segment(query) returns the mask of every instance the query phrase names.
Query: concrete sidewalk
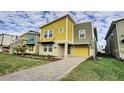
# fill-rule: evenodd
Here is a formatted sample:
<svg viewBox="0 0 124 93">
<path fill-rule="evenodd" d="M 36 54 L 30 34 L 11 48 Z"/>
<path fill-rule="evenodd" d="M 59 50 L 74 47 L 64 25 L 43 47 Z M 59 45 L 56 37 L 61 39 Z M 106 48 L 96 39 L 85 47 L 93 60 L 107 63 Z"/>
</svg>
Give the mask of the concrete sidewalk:
<svg viewBox="0 0 124 93">
<path fill-rule="evenodd" d="M 62 59 L 64 60 L 55 61 L 57 62 L 50 63 L 36 67 L 30 69 L 26 69 L 21 71 L 16 72 L 3 76 L 0 77 L 0 81 L 39 81 L 44 80 L 42 81 L 47 80 L 58 80 L 68 73 L 74 68 L 78 65 L 85 60 L 86 60 L 86 58 L 78 57 L 70 57 L 66 58 Z"/>
</svg>

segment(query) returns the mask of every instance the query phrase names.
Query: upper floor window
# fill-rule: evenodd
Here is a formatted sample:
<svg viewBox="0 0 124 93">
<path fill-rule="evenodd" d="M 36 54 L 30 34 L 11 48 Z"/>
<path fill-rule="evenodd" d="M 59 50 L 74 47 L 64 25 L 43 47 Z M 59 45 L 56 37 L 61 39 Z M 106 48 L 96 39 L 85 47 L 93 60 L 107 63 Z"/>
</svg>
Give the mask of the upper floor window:
<svg viewBox="0 0 124 93">
<path fill-rule="evenodd" d="M 48 32 L 49 31 L 45 31 L 44 38 L 47 38 L 48 34 L 47 36 Z"/>
<path fill-rule="evenodd" d="M 113 33 L 111 33 L 111 37 L 113 38 Z"/>
<path fill-rule="evenodd" d="M 86 38 L 86 34 L 85 30 L 79 30 L 79 39 L 83 39 Z"/>
<path fill-rule="evenodd" d="M 44 36 L 44 38 L 48 38 L 53 36 L 52 30 L 47 30 L 49 31 L 45 31 Z"/>
<path fill-rule="evenodd" d="M 64 32 L 64 28 L 62 26 L 60 29 L 59 27 L 59 32 L 62 33 Z"/>
<path fill-rule="evenodd" d="M 33 35 L 29 35 L 29 41 L 31 41 L 31 42 L 35 40 L 35 36 Z"/>
<path fill-rule="evenodd" d="M 49 30 L 49 37 L 52 37 L 52 30 Z"/>
</svg>

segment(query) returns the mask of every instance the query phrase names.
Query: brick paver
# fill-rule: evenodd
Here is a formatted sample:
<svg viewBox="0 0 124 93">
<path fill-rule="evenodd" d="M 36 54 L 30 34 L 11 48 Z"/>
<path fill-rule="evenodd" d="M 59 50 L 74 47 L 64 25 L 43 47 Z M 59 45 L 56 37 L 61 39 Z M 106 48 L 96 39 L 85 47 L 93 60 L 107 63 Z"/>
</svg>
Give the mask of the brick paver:
<svg viewBox="0 0 124 93">
<path fill-rule="evenodd" d="M 26 69 L 21 71 L 16 72 L 3 76 L 0 77 L 0 80 L 3 81 L 33 81 L 48 80 L 58 80 L 68 73 L 74 68 L 78 65 L 85 60 L 86 60 L 86 58 L 78 57 L 70 57 L 66 58 L 63 58 L 63 60 L 55 61 L 57 62 L 50 63 L 43 65 L 35 67 L 30 69 Z"/>
</svg>

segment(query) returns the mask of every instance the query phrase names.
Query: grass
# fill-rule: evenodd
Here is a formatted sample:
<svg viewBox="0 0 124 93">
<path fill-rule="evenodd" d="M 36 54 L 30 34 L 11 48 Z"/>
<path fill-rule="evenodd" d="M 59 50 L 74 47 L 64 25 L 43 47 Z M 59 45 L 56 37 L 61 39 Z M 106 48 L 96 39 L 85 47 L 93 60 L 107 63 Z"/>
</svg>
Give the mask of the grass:
<svg viewBox="0 0 124 93">
<path fill-rule="evenodd" d="M 100 59 L 96 61 L 90 60 L 86 60 L 86 61 L 82 63 L 69 73 L 68 75 L 61 79 L 61 80 L 66 81 L 72 81 L 76 80 L 80 81 L 84 80 L 88 80 L 92 81 L 97 80 L 99 81 L 100 80 L 113 81 L 124 80 L 124 63 L 115 59 L 111 58 L 110 58 L 100 57 L 102 58 L 98 58 Z"/>
<path fill-rule="evenodd" d="M 0 54 L 0 76 L 3 75 L 11 73 L 17 71 L 29 68 L 40 65 L 48 63 L 48 61 L 43 61 L 32 59 L 27 58 L 23 58 L 11 55 Z"/>
</svg>

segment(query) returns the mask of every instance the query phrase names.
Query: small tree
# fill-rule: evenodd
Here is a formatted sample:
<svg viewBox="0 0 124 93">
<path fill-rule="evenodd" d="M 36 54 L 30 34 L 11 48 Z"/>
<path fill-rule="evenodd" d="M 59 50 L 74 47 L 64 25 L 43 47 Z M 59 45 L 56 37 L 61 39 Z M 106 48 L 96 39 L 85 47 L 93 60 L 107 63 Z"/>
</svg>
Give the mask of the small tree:
<svg viewBox="0 0 124 93">
<path fill-rule="evenodd" d="M 13 48 L 16 52 L 17 56 L 19 53 L 19 46 L 15 46 L 17 47 L 13 47 Z"/>
<path fill-rule="evenodd" d="M 23 57 L 25 53 L 27 48 L 26 46 L 22 46 L 21 48 L 20 46 L 20 51 L 22 55 Z"/>
<path fill-rule="evenodd" d="M 23 56 L 27 48 L 26 46 L 15 46 L 17 47 L 13 47 L 17 53 L 18 55 L 19 53 L 19 51 L 22 55 Z"/>
</svg>

